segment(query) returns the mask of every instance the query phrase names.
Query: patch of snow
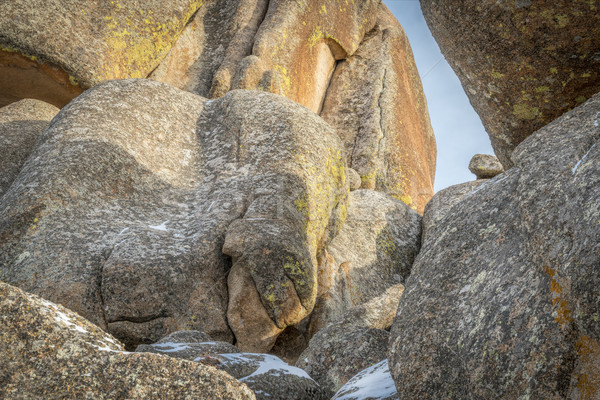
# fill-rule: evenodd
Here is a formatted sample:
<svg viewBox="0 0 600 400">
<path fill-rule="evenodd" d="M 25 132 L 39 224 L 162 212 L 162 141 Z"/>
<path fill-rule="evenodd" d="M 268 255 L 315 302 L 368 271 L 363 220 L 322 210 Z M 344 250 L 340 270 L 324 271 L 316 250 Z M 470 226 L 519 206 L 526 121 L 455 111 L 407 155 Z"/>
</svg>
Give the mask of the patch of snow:
<svg viewBox="0 0 600 400">
<path fill-rule="evenodd" d="M 312 378 L 302 369 L 292 366 L 275 356 L 267 354 L 243 353 L 227 353 L 219 355 L 227 360 L 234 365 L 238 362 L 251 362 L 259 364 L 258 368 L 251 374 L 238 380 L 242 382 L 252 377 L 268 373 L 275 374 L 278 376 L 289 375 L 293 375 L 312 380 Z M 256 356 L 256 358 L 251 358 L 246 356 Z"/>
<path fill-rule="evenodd" d="M 156 349 L 162 352 L 169 353 L 173 352 L 177 352 L 185 350 L 190 349 L 190 343 L 189 343 L 164 342 L 166 343 L 152 344 L 151 346 Z"/>
<path fill-rule="evenodd" d="M 580 165 L 586 158 L 597 143 L 594 144 L 594 145 L 590 147 L 590 148 L 586 153 L 576 164 L 572 169 L 572 175 L 574 176 L 577 171 L 577 170 Z"/>
<path fill-rule="evenodd" d="M 70 329 L 75 330 L 82 333 L 89 333 L 88 331 L 80 326 L 73 322 L 73 318 L 61 311 L 52 303 L 42 299 L 42 303 L 47 307 L 55 314 L 54 317 L 55 321 L 63 325 L 64 325 Z"/>
<path fill-rule="evenodd" d="M 331 400 L 350 400 L 375 399 L 398 398 L 397 390 L 389 370 L 388 360 L 386 359 L 358 373 L 345 384 L 334 396 Z"/>
<path fill-rule="evenodd" d="M 162 224 L 158 225 L 148 225 L 149 228 L 152 229 L 156 230 L 165 231 L 166 233 L 167 229 L 166 225 L 169 221 L 168 219 L 166 222 L 165 220 Z"/>
</svg>

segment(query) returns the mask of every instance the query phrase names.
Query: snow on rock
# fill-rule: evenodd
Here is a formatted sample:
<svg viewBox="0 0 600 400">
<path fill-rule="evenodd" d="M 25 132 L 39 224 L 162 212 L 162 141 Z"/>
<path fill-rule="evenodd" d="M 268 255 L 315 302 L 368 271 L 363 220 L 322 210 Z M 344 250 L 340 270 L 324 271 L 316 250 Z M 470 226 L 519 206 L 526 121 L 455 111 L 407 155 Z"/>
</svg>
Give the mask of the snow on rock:
<svg viewBox="0 0 600 400">
<path fill-rule="evenodd" d="M 331 400 L 394 400 L 398 399 L 397 391 L 391 375 L 389 371 L 388 360 L 386 359 L 360 372 L 347 382 L 334 396 Z"/>
</svg>

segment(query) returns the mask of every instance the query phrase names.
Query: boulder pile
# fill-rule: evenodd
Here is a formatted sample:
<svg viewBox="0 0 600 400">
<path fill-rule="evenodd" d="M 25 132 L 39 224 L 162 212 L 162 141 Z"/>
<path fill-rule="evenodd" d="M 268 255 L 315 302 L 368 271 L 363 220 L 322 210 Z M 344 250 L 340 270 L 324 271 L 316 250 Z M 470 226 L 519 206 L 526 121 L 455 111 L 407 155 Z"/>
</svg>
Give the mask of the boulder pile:
<svg viewBox="0 0 600 400">
<path fill-rule="evenodd" d="M 488 129 L 496 155 L 475 155 L 469 167 L 478 179 L 433 193 L 436 147 L 422 86 L 405 32 L 381 0 L 191 0 L 39 1 L 0 1 L 0 303 L 0 398 L 347 400 L 436 399 L 600 399 L 600 203 L 600 26 L 598 1 L 486 1 L 421 0 L 424 16 Z"/>
</svg>

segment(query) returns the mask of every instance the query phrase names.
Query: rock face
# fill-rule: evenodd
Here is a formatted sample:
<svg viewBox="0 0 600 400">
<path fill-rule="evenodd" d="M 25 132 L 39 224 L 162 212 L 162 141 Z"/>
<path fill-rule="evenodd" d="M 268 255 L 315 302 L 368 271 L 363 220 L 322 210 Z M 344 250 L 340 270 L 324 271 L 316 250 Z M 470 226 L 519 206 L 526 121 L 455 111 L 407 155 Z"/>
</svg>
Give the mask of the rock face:
<svg viewBox="0 0 600 400">
<path fill-rule="evenodd" d="M 166 54 L 190 18 L 204 2 L 198 0 L 150 1 L 119 0 L 109 4 L 99 5 L 96 1 L 82 0 L 44 0 L 36 3 L 35 7 L 24 0 L 2 2 L 0 8 L 0 105 L 22 98 L 30 97 L 37 98 L 62 107 L 85 89 L 108 79 L 131 78 L 143 78 L 149 74 Z"/>
<path fill-rule="evenodd" d="M 600 282 L 600 149 L 599 94 L 529 137 L 512 154 L 516 167 L 489 181 L 472 194 L 463 198 L 428 236 L 406 283 L 406 292 L 401 299 L 391 335 L 390 368 L 402 399 L 446 397 L 460 399 L 536 397 L 541 398 L 597 398 L 600 393 L 600 326 L 597 322 L 600 299 L 597 295 Z"/>
<path fill-rule="evenodd" d="M 600 90 L 600 5 L 597 0 L 575 2 L 566 0 L 549 1 L 537 0 L 499 1 L 493 0 L 421 0 L 423 14 L 444 55 L 459 77 L 471 102 L 481 118 L 489 134 L 495 153 L 506 168 L 512 167 L 511 153 L 518 144 L 535 131 L 587 99 Z"/>
<path fill-rule="evenodd" d="M 222 97 L 230 88 L 260 89 L 284 95 L 318 113 L 336 129 L 346 146 L 348 164 L 359 172 L 362 188 L 384 190 L 422 213 L 425 205 L 432 196 L 436 154 L 435 141 L 421 84 L 407 37 L 398 22 L 388 9 L 377 0 L 340 4 L 330 0 L 318 3 L 256 0 L 248 1 L 229 0 L 207 2 L 188 26 L 167 58 L 150 77 L 205 96 Z"/>
<path fill-rule="evenodd" d="M 51 105 L 40 101 L 28 99 L 20 101 L 0 109 L 0 147 L 2 147 L 2 157 L 0 161 L 0 197 L 6 192 L 19 172 L 23 164 L 32 150 L 39 136 L 59 110 Z"/>
<path fill-rule="evenodd" d="M 336 62 L 354 53 L 365 35 L 375 24 L 376 10 L 381 0 L 371 0 L 341 4 L 335 0 L 327 0 L 319 3 L 276 0 L 227 1 L 208 1 L 195 17 L 173 49 L 169 56 L 153 74 L 152 78 L 171 83 L 183 89 L 190 90 L 205 96 L 220 97 L 233 88 L 260 89 L 284 95 L 318 113 L 321 108 Z"/>
<path fill-rule="evenodd" d="M 401 26 L 385 5 L 381 4 L 377 14 L 377 23 L 374 29 L 368 33 L 355 54 L 339 63 L 332 78 L 321 116 L 336 129 L 346 146 L 348 165 L 358 171 L 362 181 L 362 188 L 382 190 L 403 201 L 421 213 L 433 194 L 436 154 L 435 141 L 420 80 L 408 40 Z"/>
<path fill-rule="evenodd" d="M 435 226 L 441 222 L 445 216 L 449 215 L 452 207 L 461 201 L 465 197 L 478 190 L 478 188 L 487 182 L 487 180 L 475 180 L 477 181 L 465 182 L 460 184 L 454 185 L 437 192 L 427 205 L 424 212 L 422 222 L 422 244 L 428 239 Z"/>
<path fill-rule="evenodd" d="M 375 364 L 387 357 L 389 333 L 384 329 L 390 329 L 398 302 L 404 290 L 403 285 L 398 285 L 388 289 L 384 294 L 364 304 L 351 308 L 339 319 L 318 332 L 313 336 L 307 349 L 300 355 L 296 365 L 304 370 L 320 384 L 330 397 L 356 374 L 362 370 Z"/>
<path fill-rule="evenodd" d="M 380 192 L 363 189 L 351 192 L 347 219 L 339 234 L 335 237 L 327 248 L 327 254 L 321 262 L 319 273 L 319 297 L 310 321 L 310 335 L 342 317 L 347 310 L 353 306 L 365 303 L 381 295 L 392 286 L 403 283 L 408 276 L 413 262 L 420 248 L 421 217 L 402 202 Z"/>
<path fill-rule="evenodd" d="M 494 177 L 504 172 L 503 166 L 495 156 L 483 154 L 476 154 L 471 158 L 469 165 L 469 170 L 479 179 L 489 179 Z"/>
<path fill-rule="evenodd" d="M 393 380 L 389 370 L 388 360 L 386 359 L 370 367 L 365 369 L 356 375 L 343 386 L 334 396 L 331 400 L 398 400 L 399 397 Z"/>
<path fill-rule="evenodd" d="M 83 318 L 64 308 L 0 282 L 0 356 L 3 360 L 0 366 L 0 398 L 15 399 L 40 398 L 91 398 L 98 399 L 137 398 L 158 399 L 171 398 L 234 399 L 238 400 L 255 398 L 247 386 L 238 382 L 230 376 L 211 367 L 155 354 L 126 353 L 120 343 Z"/>
<path fill-rule="evenodd" d="M 421 213 L 433 193 L 436 151 L 424 95 L 407 38 L 398 22 L 380 0 L 341 2 L 337 0 L 311 1 L 263 0 L 181 0 L 169 3 L 151 0 L 139 4 L 132 0 L 121 0 L 101 6 L 88 0 L 44 0 L 32 8 L 22 0 L 0 4 L 0 106 L 24 98 L 38 98 L 62 107 L 86 89 L 106 80 L 128 78 L 150 78 L 205 97 L 218 98 L 235 89 L 258 89 L 283 95 L 321 115 L 333 126 L 344 141 L 348 153 L 347 163 L 359 172 L 362 188 L 382 190 L 403 201 Z"/>
<path fill-rule="evenodd" d="M 315 3 L 307 1 L 293 2 L 282 0 L 271 0 L 264 20 L 261 24 L 254 39 L 251 56 L 240 63 L 237 76 L 233 82 L 228 79 L 232 74 L 227 65 L 218 71 L 213 82 L 213 95 L 221 95 L 231 88 L 260 88 L 279 93 L 319 113 L 336 60 L 342 59 L 355 52 L 365 34 L 372 29 L 375 23 L 376 11 L 380 0 L 342 3 L 336 0 L 327 0 Z"/>
<path fill-rule="evenodd" d="M 241 349 L 268 350 L 281 330 L 303 319 L 313 308 L 317 293 L 317 253 L 335 234 L 346 217 L 347 191 L 342 143 L 329 126 L 308 110 L 284 98 L 263 92 L 235 91 L 212 103 L 198 96 L 149 80 L 109 81 L 90 90 L 63 109 L 48 128 L 7 193 L 0 200 L 0 265 L 7 281 L 69 307 L 124 341 L 129 346 L 156 341 L 167 333 L 182 329 L 200 329 L 218 340 L 233 341 L 233 332 Z"/>
<path fill-rule="evenodd" d="M 289 365 L 273 355 L 265 354 L 242 353 L 234 346 L 228 343 L 211 341 L 210 336 L 197 331 L 180 331 L 172 334 L 151 345 L 139 345 L 136 351 L 141 352 L 150 352 L 193 361 L 203 364 L 210 365 L 224 371 L 248 385 L 256 394 L 256 398 L 260 400 L 325 400 L 324 393 L 317 383 L 301 369 Z"/>
<path fill-rule="evenodd" d="M 251 54 L 255 34 L 264 19 L 270 0 L 206 0 L 187 26 L 167 56 L 149 78 L 171 84 L 181 89 L 195 93 L 205 97 L 210 97 L 212 92 L 222 97 L 231 87 L 231 82 L 242 59 Z M 213 80 L 217 76 L 228 83 L 226 87 L 213 88 Z"/>
</svg>

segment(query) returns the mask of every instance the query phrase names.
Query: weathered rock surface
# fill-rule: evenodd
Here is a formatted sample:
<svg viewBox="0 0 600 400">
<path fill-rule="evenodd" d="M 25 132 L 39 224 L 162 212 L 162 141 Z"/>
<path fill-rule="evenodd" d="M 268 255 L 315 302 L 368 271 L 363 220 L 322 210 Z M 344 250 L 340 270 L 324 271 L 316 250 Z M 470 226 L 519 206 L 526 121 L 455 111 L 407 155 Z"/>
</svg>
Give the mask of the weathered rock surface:
<svg viewBox="0 0 600 400">
<path fill-rule="evenodd" d="M 151 345 L 139 345 L 136 351 L 141 352 L 150 352 L 193 361 L 212 366 L 225 371 L 232 376 L 247 384 L 256 394 L 257 399 L 284 400 L 316 400 L 330 398 L 323 396 L 324 392 L 315 381 L 306 374 L 303 370 L 289 365 L 273 355 L 265 354 L 242 353 L 234 346 L 228 343 L 220 342 L 213 342 L 208 335 L 195 331 L 181 331 L 172 334 Z"/>
<path fill-rule="evenodd" d="M 8 399 L 51 398 L 79 398 L 112 399 L 118 398 L 173 399 L 255 399 L 254 395 L 247 387 L 226 374 L 211 367 L 173 358 L 151 354 L 124 353 L 122 344 L 83 318 L 64 308 L 8 285 L 0 282 L 0 385 L 0 397 Z"/>
<path fill-rule="evenodd" d="M 155 341 L 172 331 L 198 328 L 218 340 L 233 341 L 233 331 L 241 349 L 268 350 L 280 331 L 304 318 L 313 308 L 317 292 L 317 252 L 336 233 L 345 218 L 347 197 L 342 144 L 331 128 L 312 112 L 285 98 L 261 92 L 235 91 L 213 102 L 166 85 L 148 80 L 110 81 L 91 89 L 63 109 L 46 131 L 8 192 L 0 200 L 0 265 L 7 281 L 51 300 L 66 305 L 123 340 L 129 346 Z"/>
<path fill-rule="evenodd" d="M 600 4 L 597 0 L 579 1 L 558 0 L 554 1 L 534 0 L 502 1 L 490 0 L 420 0 L 425 18 L 444 55 L 459 77 L 472 104 L 480 116 L 491 139 L 495 153 L 506 168 L 512 167 L 511 154 L 514 148 L 529 135 L 587 99 L 600 90 Z"/>
<path fill-rule="evenodd" d="M 347 219 L 339 234 L 335 237 L 327 248 L 327 253 L 321 263 L 319 273 L 319 297 L 311 318 L 310 327 L 311 334 L 342 317 L 350 307 L 364 303 L 381 295 L 390 287 L 404 282 L 420 247 L 421 217 L 402 202 L 383 193 L 370 190 L 358 190 L 351 192 Z"/>
<path fill-rule="evenodd" d="M 335 128 L 345 144 L 349 166 L 357 170 L 362 179 L 362 188 L 382 190 L 403 201 L 421 213 L 433 194 L 433 184 L 435 172 L 436 152 L 435 140 L 421 83 L 408 40 L 401 26 L 385 5 L 380 4 L 377 14 L 377 23 L 374 29 L 368 33 L 355 54 L 339 63 L 331 80 L 321 116 Z"/>
<path fill-rule="evenodd" d="M 312 338 L 308 347 L 299 357 L 296 366 L 304 370 L 320 384 L 330 397 L 348 381 L 355 374 L 387 357 L 389 333 L 385 331 L 391 327 L 399 300 L 404 290 L 404 286 L 400 284 L 390 288 L 382 295 L 366 303 L 350 308 L 343 316 L 315 334 Z"/>
<path fill-rule="evenodd" d="M 23 164 L 32 150 L 39 136 L 59 110 L 51 105 L 37 100 L 27 99 L 7 106 L 0 109 L 0 146 L 3 150 L 0 160 L 0 197 L 6 192 L 19 172 Z"/>
<path fill-rule="evenodd" d="M 283 95 L 319 113 L 337 59 L 342 59 L 355 52 L 366 32 L 373 28 L 379 0 L 345 3 L 332 0 L 317 3 L 274 0 L 254 0 L 250 1 L 228 0 L 224 1 L 207 1 L 184 32 L 167 58 L 153 74 L 152 78 L 171 83 L 179 87 L 205 96 L 220 97 L 232 89 L 261 89 Z"/>
<path fill-rule="evenodd" d="M 365 34 L 375 26 L 376 11 L 381 0 L 369 0 L 358 2 L 340 2 L 336 0 L 327 0 L 315 3 L 308 1 L 294 2 L 278 0 L 270 0 L 268 11 L 254 39 L 251 58 L 238 70 L 237 87 L 233 81 L 233 88 L 261 88 L 280 93 L 318 113 L 321 107 L 336 61 L 342 59 L 355 52 Z M 214 81 L 215 95 L 227 88 L 230 84 L 223 78 L 230 74 L 219 74 Z"/>
<path fill-rule="evenodd" d="M 479 179 L 490 179 L 504 172 L 504 169 L 502 165 L 499 161 L 497 157 L 491 155 L 483 154 L 476 154 L 471 158 L 469 165 L 469 170 Z"/>
<path fill-rule="evenodd" d="M 406 283 L 406 292 L 401 298 L 391 337 L 390 368 L 401 398 L 448 398 L 463 399 L 532 397 L 541 398 L 597 398 L 600 393 L 600 327 L 598 323 L 600 270 L 600 150 L 600 94 L 533 134 L 517 147 L 513 155 L 515 167 L 481 186 L 477 192 L 463 198 L 429 234 Z"/>
<path fill-rule="evenodd" d="M 150 76 L 150 78 L 171 84 L 181 89 L 207 97 L 214 95 L 223 96 L 231 87 L 231 82 L 242 59 L 251 54 L 254 38 L 259 27 L 265 16 L 270 0 L 253 0 L 249 1 L 231 0 L 206 0 L 182 33 L 167 56 Z M 230 84 L 225 88 L 212 88 L 215 77 L 217 81 L 226 81 Z"/>
<path fill-rule="evenodd" d="M 11 99 L 31 97 L 43 100 L 61 107 L 82 92 L 82 88 L 89 88 L 104 80 L 124 78 L 144 78 L 156 67 L 169 50 L 188 21 L 204 2 L 198 0 L 150 1 L 118 0 L 106 5 L 87 0 L 44 0 L 32 6 L 28 1 L 3 1 L 0 7 L 0 90 L 4 98 L 0 98 L 0 106 Z"/>
<path fill-rule="evenodd" d="M 338 390 L 356 374 L 362 370 L 387 358 L 389 332 L 381 329 L 365 329 L 347 330 L 337 327 L 338 329 L 330 329 L 326 328 L 318 332 L 311 340 L 309 348 L 301 354 L 296 365 L 304 370 L 319 383 L 326 392 L 327 398 L 331 398 Z"/>
<path fill-rule="evenodd" d="M 427 205 L 424 212 L 422 222 L 422 244 L 426 241 L 434 227 L 442 221 L 445 216 L 450 214 L 450 210 L 466 196 L 475 191 L 488 180 L 476 180 L 451 186 L 442 190 L 438 191 Z"/>
<path fill-rule="evenodd" d="M 345 384 L 334 396 L 331 400 L 398 400 L 398 394 L 393 380 L 389 370 L 388 360 L 386 359 L 366 369 L 356 375 Z"/>
</svg>

